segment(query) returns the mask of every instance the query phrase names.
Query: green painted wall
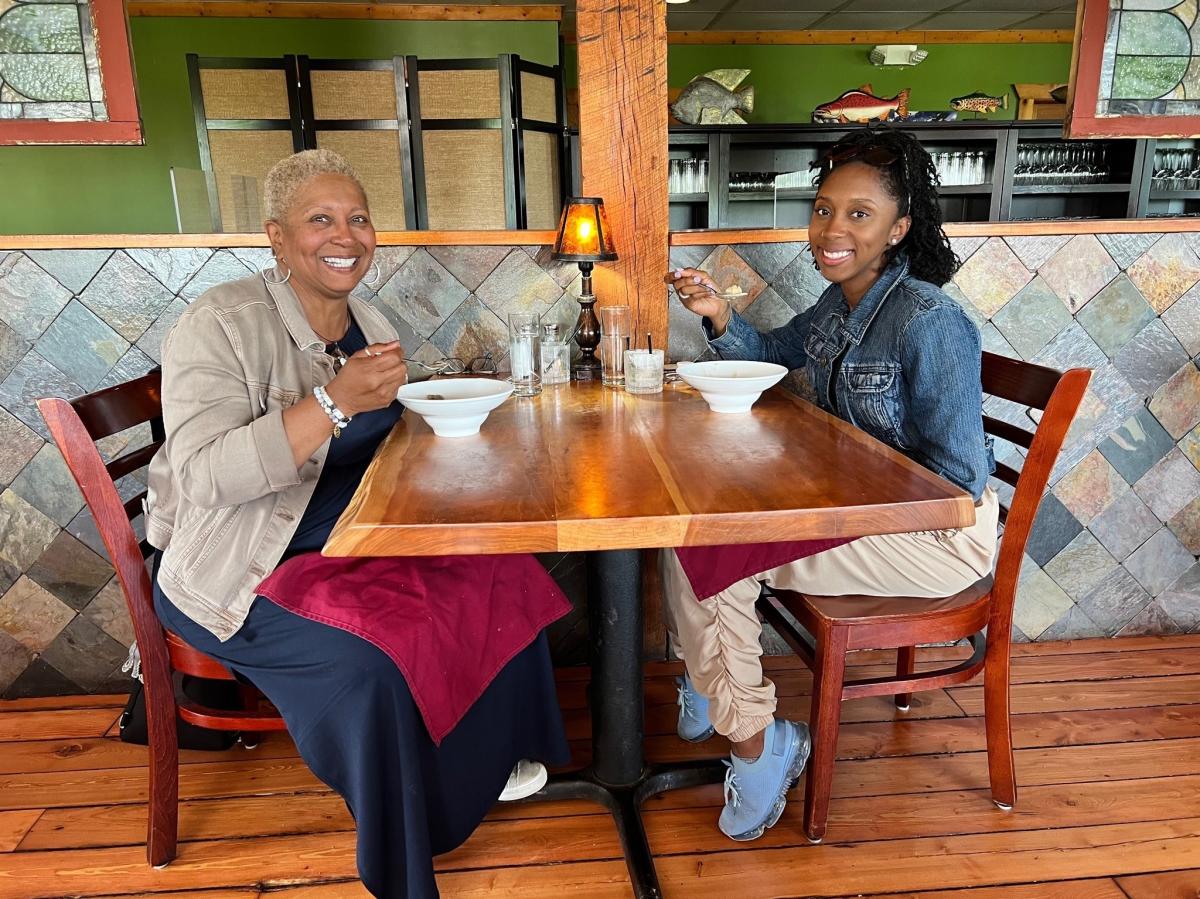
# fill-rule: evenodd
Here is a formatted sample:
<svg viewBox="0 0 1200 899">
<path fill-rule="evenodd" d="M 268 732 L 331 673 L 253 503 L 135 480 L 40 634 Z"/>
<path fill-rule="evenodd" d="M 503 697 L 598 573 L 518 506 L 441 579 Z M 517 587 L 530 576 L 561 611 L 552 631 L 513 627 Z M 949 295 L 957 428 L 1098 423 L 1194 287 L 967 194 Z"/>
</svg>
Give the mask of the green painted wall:
<svg viewBox="0 0 1200 899">
<path fill-rule="evenodd" d="M 752 122 L 777 123 L 809 122 L 813 107 L 838 97 L 843 91 L 870 83 L 878 96 L 891 97 L 904 87 L 911 88 L 910 108 L 918 110 L 948 110 L 948 99 L 978 90 L 995 95 L 1009 89 L 1009 110 L 1000 110 L 989 118 L 1015 118 L 1016 97 L 1010 93 L 1013 82 L 1046 83 L 1068 80 L 1072 46 L 1068 44 L 936 44 L 927 46 L 929 57 L 916 67 L 875 67 L 866 60 L 869 47 L 840 45 L 766 46 L 720 46 L 674 45 L 669 49 L 669 86 L 682 87 L 694 76 L 719 68 L 751 68 L 751 75 L 745 83 L 755 85 L 756 101 Z"/>
<path fill-rule="evenodd" d="M 212 56 L 279 56 L 290 53 L 329 58 L 382 58 L 413 53 L 424 58 L 493 57 L 506 51 L 543 64 L 555 64 L 558 53 L 557 23 L 381 22 L 338 20 L 156 18 L 133 18 L 131 29 L 146 144 L 139 147 L 0 147 L 0 234 L 73 233 L 155 233 L 176 231 L 169 176 L 171 166 L 200 168 L 185 62 L 188 53 Z"/>
<path fill-rule="evenodd" d="M 930 56 L 917 67 L 875 67 L 867 61 L 868 46 L 837 45 L 761 46 L 743 45 L 671 45 L 668 54 L 668 78 L 671 88 L 681 88 L 694 76 L 719 68 L 751 68 L 747 83 L 756 86 L 756 108 L 749 120 L 760 123 L 786 123 L 809 122 L 813 108 L 838 96 L 844 91 L 870 82 L 878 95 L 889 97 L 904 87 L 912 88 L 911 103 L 912 109 L 948 109 L 949 98 L 979 90 L 997 95 L 1015 82 L 1043 83 L 1067 81 L 1072 47 L 1068 44 L 937 44 L 926 46 Z M 567 45 L 564 63 L 569 86 L 575 86 L 576 70 L 575 46 Z M 987 118 L 1015 118 L 1015 96 L 1010 95 L 1010 107 Z"/>
</svg>

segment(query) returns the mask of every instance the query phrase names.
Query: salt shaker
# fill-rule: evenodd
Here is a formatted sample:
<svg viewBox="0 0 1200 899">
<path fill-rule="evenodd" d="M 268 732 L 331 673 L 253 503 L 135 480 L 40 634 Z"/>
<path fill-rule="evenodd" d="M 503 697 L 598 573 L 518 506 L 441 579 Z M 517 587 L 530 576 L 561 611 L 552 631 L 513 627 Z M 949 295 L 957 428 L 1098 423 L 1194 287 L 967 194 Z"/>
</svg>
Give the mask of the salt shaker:
<svg viewBox="0 0 1200 899">
<path fill-rule="evenodd" d="M 545 385 L 551 385 L 570 382 L 570 344 L 565 341 L 560 333 L 560 325 L 556 322 L 544 323 L 540 351 L 541 382 Z"/>
</svg>

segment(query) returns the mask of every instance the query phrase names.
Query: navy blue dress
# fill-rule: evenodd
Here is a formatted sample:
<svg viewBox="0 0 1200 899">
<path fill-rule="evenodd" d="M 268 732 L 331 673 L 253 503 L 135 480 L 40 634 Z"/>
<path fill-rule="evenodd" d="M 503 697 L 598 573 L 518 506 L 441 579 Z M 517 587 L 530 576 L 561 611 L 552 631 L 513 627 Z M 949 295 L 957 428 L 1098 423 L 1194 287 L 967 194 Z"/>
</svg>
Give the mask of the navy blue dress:
<svg viewBox="0 0 1200 899">
<path fill-rule="evenodd" d="M 155 605 L 162 623 L 199 650 L 217 659 L 261 690 L 281 712 L 299 752 L 314 774 L 343 797 L 356 821 L 358 870 L 362 882 L 377 897 L 422 899 L 438 895 L 431 858 L 463 843 L 495 802 L 514 764 L 524 757 L 562 765 L 569 760 L 545 634 L 511 660 L 438 747 L 431 741 L 402 673 L 383 651 L 353 634 L 295 615 L 258 596 L 242 628 L 224 644 L 173 606 L 155 582 Z M 320 549 L 351 498 L 377 447 L 401 415 L 402 407 L 396 402 L 386 409 L 360 414 L 331 445 L 320 480 L 284 557 Z M 349 355 L 367 344 L 354 323 L 340 347 Z"/>
</svg>

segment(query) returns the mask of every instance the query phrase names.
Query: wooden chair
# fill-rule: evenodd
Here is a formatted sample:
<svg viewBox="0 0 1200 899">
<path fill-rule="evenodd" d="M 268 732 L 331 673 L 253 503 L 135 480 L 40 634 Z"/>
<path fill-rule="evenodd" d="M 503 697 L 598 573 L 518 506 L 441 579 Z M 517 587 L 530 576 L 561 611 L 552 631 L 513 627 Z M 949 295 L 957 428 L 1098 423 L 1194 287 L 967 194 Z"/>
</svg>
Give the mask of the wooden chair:
<svg viewBox="0 0 1200 899">
<path fill-rule="evenodd" d="M 244 711 L 217 710 L 196 704 L 184 695 L 179 685 L 183 675 L 230 681 L 234 676 L 217 661 L 194 650 L 175 634 L 165 631 L 154 613 L 150 576 L 144 561 L 154 550 L 146 541 L 138 541 L 131 523 L 141 512 L 145 491 L 123 503 L 114 482 L 147 465 L 165 438 L 161 416 L 161 373 L 155 371 L 140 378 L 69 401 L 57 397 L 38 400 L 39 409 L 92 514 L 124 593 L 141 657 L 150 754 L 147 854 L 150 865 L 163 867 L 176 857 L 178 814 L 178 769 L 177 720 L 216 730 L 241 731 L 247 745 L 254 741 L 245 735 L 286 729 L 275 710 L 260 710 L 260 695 L 250 686 L 240 685 Z M 153 441 L 105 463 L 94 442 L 149 421 Z"/>
<path fill-rule="evenodd" d="M 812 669 L 814 680 L 811 714 L 812 752 L 808 767 L 803 827 L 810 842 L 821 842 L 825 832 L 842 701 L 872 696 L 895 695 L 897 708 L 908 710 L 910 693 L 961 684 L 984 671 L 985 726 L 991 788 L 994 804 L 1008 811 L 1016 802 L 1009 701 L 1011 629 L 1015 596 L 1024 549 L 1049 476 L 1091 377 L 1088 369 L 1070 369 L 1066 373 L 984 352 L 982 364 L 983 392 L 1044 411 L 1034 433 L 984 414 L 984 431 L 1028 450 L 1021 472 L 1001 463 L 993 476 L 1015 487 L 1011 507 L 1000 506 L 1000 520 L 1005 528 L 994 572 L 955 596 L 936 598 L 849 596 L 815 596 L 782 590 L 764 591 L 757 609 Z M 847 651 L 892 648 L 898 649 L 897 676 L 845 680 Z M 974 651 L 967 661 L 915 674 L 916 645 L 959 640 L 969 638 Z M 795 627 L 787 615 L 799 622 L 803 629 Z"/>
</svg>

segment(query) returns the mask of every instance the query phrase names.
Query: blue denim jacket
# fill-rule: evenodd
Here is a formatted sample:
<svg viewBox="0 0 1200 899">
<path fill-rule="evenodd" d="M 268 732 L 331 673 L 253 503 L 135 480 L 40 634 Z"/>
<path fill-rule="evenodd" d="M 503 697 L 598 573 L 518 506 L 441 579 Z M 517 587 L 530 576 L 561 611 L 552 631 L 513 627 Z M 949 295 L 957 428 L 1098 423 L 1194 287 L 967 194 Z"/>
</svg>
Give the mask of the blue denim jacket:
<svg viewBox="0 0 1200 899">
<path fill-rule="evenodd" d="M 781 364 L 792 370 L 804 367 L 822 407 L 891 446 L 980 499 L 995 465 L 990 442 L 982 429 L 981 342 L 979 332 L 960 306 L 935 285 L 908 276 L 908 258 L 900 253 L 851 312 L 839 285 L 831 285 L 813 306 L 794 317 L 788 324 L 762 335 L 735 312 L 725 333 L 714 340 L 708 319 L 704 323 L 712 347 L 724 358 L 761 360 Z M 835 358 L 846 351 L 833 392 L 834 407 L 830 402 L 829 377 Z"/>
</svg>

